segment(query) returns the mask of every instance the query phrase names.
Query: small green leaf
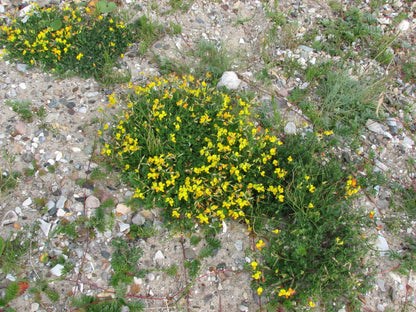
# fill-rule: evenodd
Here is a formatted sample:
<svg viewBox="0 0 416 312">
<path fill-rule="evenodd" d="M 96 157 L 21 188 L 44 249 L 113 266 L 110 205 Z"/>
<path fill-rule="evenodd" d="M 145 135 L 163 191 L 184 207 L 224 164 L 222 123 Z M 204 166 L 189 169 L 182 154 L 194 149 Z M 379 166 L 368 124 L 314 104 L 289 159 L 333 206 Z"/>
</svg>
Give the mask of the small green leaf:
<svg viewBox="0 0 416 312">
<path fill-rule="evenodd" d="M 106 1 L 107 0 L 102 0 L 97 2 L 96 9 L 101 13 L 109 13 L 115 10 L 117 7 L 115 3 Z"/>
<path fill-rule="evenodd" d="M 52 27 L 53 31 L 54 31 L 58 30 L 62 28 L 62 22 L 59 20 L 56 20 L 52 21 L 52 22 L 50 26 Z"/>
</svg>

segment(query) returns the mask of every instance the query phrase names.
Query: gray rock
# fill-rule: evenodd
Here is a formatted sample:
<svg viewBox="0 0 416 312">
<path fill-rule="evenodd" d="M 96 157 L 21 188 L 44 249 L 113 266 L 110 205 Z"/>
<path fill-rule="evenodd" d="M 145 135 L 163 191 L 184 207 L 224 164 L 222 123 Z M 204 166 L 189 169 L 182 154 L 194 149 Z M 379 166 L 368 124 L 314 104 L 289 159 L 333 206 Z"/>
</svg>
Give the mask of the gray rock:
<svg viewBox="0 0 416 312">
<path fill-rule="evenodd" d="M 375 281 L 377 286 L 379 287 L 380 291 L 384 292 L 386 291 L 385 286 L 385 282 L 383 280 L 375 278 L 377 279 Z"/>
<path fill-rule="evenodd" d="M 132 223 L 139 226 L 143 225 L 146 221 L 145 217 L 140 213 L 137 213 L 132 219 Z"/>
<path fill-rule="evenodd" d="M 217 88 L 225 87 L 230 90 L 236 90 L 240 86 L 241 82 L 236 73 L 232 71 L 227 71 L 223 73 L 220 80 L 217 85 Z"/>
<path fill-rule="evenodd" d="M 52 109 L 60 107 L 59 106 L 59 104 L 57 100 L 55 99 L 51 99 L 49 103 L 48 102 L 48 107 Z"/>
<path fill-rule="evenodd" d="M 398 135 L 399 128 L 398 127 L 396 118 L 390 117 L 386 119 L 386 122 L 389 127 L 391 134 L 395 136 L 396 135 Z"/>
<path fill-rule="evenodd" d="M 28 72 L 27 67 L 28 69 L 28 65 L 26 64 L 21 63 L 17 63 L 16 66 L 17 71 L 22 72 L 26 74 Z"/>
<path fill-rule="evenodd" d="M 102 257 L 106 259 L 109 259 L 111 255 L 110 254 L 108 251 L 102 250 L 101 253 Z"/>
<path fill-rule="evenodd" d="M 314 52 L 314 49 L 310 47 L 302 45 L 301 45 L 297 48 L 303 50 L 307 52 Z"/>
<path fill-rule="evenodd" d="M 376 309 L 377 307 L 377 311 L 384 312 L 385 311 L 385 307 L 381 304 L 377 304 Z"/>
<path fill-rule="evenodd" d="M 23 161 L 27 163 L 31 163 L 34 159 L 34 158 L 33 154 L 29 153 L 23 153 L 21 157 Z"/>
<path fill-rule="evenodd" d="M 184 252 L 185 254 L 185 258 L 189 260 L 189 259 L 193 259 L 197 256 L 196 255 L 193 249 L 189 248 L 185 248 Z"/>
<path fill-rule="evenodd" d="M 241 240 L 237 240 L 234 244 L 234 245 L 237 250 L 238 251 L 242 251 L 243 249 L 243 242 Z"/>
<path fill-rule="evenodd" d="M 384 130 L 384 129 L 381 124 L 373 120 L 369 119 L 368 119 L 366 123 L 366 125 L 367 129 L 377 134 L 380 134 L 390 139 L 394 138 L 393 137 L 391 134 Z"/>
<path fill-rule="evenodd" d="M 289 122 L 285 125 L 284 129 L 284 133 L 290 135 L 295 135 L 297 131 L 297 127 L 296 127 L 295 123 L 291 122 Z"/>
</svg>

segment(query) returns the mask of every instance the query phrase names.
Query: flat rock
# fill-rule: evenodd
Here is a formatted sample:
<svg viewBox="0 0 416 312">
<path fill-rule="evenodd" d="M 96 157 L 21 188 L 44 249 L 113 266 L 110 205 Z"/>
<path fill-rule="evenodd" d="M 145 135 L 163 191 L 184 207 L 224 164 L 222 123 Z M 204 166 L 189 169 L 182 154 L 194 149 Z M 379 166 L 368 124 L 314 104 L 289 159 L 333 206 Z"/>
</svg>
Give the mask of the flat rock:
<svg viewBox="0 0 416 312">
<path fill-rule="evenodd" d="M 86 209 L 95 209 L 99 207 L 100 205 L 100 200 L 96 197 L 92 195 L 91 195 L 86 198 L 85 205 Z"/>
<path fill-rule="evenodd" d="M 42 232 L 43 232 L 46 237 L 48 237 L 51 227 L 52 226 L 51 223 L 49 223 L 43 220 L 44 219 L 39 219 L 40 224 L 40 228 Z"/>
<path fill-rule="evenodd" d="M 63 271 L 64 267 L 64 266 L 60 264 L 56 264 L 50 271 L 51 274 L 58 277 L 62 276 Z"/>
<path fill-rule="evenodd" d="M 10 210 L 4 215 L 3 220 L 1 224 L 2 226 L 12 224 L 18 221 L 18 215 L 12 210 Z"/>
<path fill-rule="evenodd" d="M 116 214 L 121 215 L 125 215 L 131 212 L 131 208 L 128 206 L 124 204 L 120 204 L 122 203 L 118 204 L 117 203 L 116 210 Z"/>
<path fill-rule="evenodd" d="M 58 198 L 58 202 L 57 200 L 56 205 L 57 209 L 63 209 L 65 206 L 65 202 L 66 204 L 67 198 L 65 196 L 61 196 Z"/>
<path fill-rule="evenodd" d="M 389 132 L 385 131 L 382 125 L 374 120 L 368 119 L 366 123 L 366 125 L 367 129 L 373 132 L 384 136 L 390 139 L 394 138 L 393 137 Z"/>
<path fill-rule="evenodd" d="M 139 226 L 143 225 L 146 221 L 145 217 L 140 213 L 137 213 L 132 219 L 132 223 Z"/>
<path fill-rule="evenodd" d="M 14 126 L 16 132 L 21 135 L 24 135 L 26 132 L 27 131 L 26 124 L 22 122 L 19 122 L 15 124 L 15 128 Z"/>
<path fill-rule="evenodd" d="M 128 231 L 130 228 L 130 224 L 124 223 L 123 222 L 119 222 L 119 231 L 122 232 Z"/>
</svg>

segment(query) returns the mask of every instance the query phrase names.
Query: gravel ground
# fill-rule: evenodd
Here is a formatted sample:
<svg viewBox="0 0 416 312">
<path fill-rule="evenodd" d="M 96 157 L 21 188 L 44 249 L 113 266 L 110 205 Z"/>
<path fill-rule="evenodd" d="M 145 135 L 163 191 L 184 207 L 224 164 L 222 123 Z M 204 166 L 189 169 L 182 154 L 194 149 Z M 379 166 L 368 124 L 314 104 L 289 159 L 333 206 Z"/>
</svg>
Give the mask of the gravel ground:
<svg viewBox="0 0 416 312">
<path fill-rule="evenodd" d="M 183 268 L 184 260 L 195 259 L 205 244 L 203 240 L 197 246 L 191 246 L 189 237 L 167 231 L 160 222 L 157 210 L 133 212 L 125 203 L 134 193 L 113 176 L 93 180 L 94 185 L 76 183 L 81 179 L 87 178 L 99 164 L 95 162 L 100 151 L 94 142 L 99 125 L 96 121 L 103 117 L 97 110 L 103 106 L 108 115 L 116 112 L 107 108 L 108 94 L 122 92 L 120 85 L 105 89 L 93 80 L 74 77 L 63 79 L 24 65 L 0 61 L 0 145 L 3 155 L 0 159 L 0 167 L 3 175 L 16 171 L 34 170 L 35 174 L 21 176 L 15 189 L 1 194 L 0 211 L 0 235 L 4 238 L 22 230 L 31 235 L 31 247 L 24 257 L 19 275 L 0 274 L 0 292 L 10 281 L 24 279 L 34 283 L 40 280 L 50 280 L 49 287 L 60 294 L 59 302 L 53 303 L 45 296 L 37 303 L 34 295 L 27 292 L 13 301 L 10 306 L 19 311 L 71 311 L 70 303 L 73 297 L 82 294 L 104 297 L 113 295 L 114 290 L 108 285 L 111 274 L 112 240 L 118 237 L 126 238 L 131 224 L 154 226 L 158 233 L 148 238 L 131 241 L 129 247 L 140 247 L 144 251 L 137 267 L 150 271 L 143 277 L 135 277 L 134 284 L 127 289 L 128 293 L 143 301 L 148 311 L 259 311 L 259 298 L 250 288 L 250 274 L 243 272 L 243 265 L 251 260 L 245 256 L 245 250 L 252 247 L 253 242 L 245 229 L 237 224 L 230 224 L 217 237 L 223 244 L 214 256 L 203 259 L 198 277 L 193 283 Z M 153 1 L 130 1 L 122 4 L 137 16 L 144 14 L 164 25 L 174 22 L 182 25 L 182 34 L 165 36 L 153 44 L 146 56 L 140 56 L 132 45 L 121 64 L 131 70 L 133 83 L 143 82 L 146 76 L 160 74 L 151 54 L 168 56 L 179 62 L 186 62 L 185 50 L 193 49 L 200 38 L 222 43 L 234 58 L 232 67 L 244 80 L 243 87 L 259 92 L 259 98 L 266 97 L 272 92 L 279 93 L 283 100 L 294 87 L 305 85 L 299 78 L 286 79 L 280 68 L 270 69 L 273 79 L 267 89 L 254 79 L 254 74 L 264 68 L 259 52 L 270 27 L 261 1 L 195 1 L 186 12 L 177 11 L 171 14 L 160 14 L 168 8 L 168 1 L 159 1 L 157 10 L 151 9 Z M 375 209 L 379 228 L 376 249 L 380 250 L 365 261 L 375 261 L 379 274 L 375 275 L 374 289 L 363 297 L 364 311 L 399 311 L 407 304 L 407 312 L 415 311 L 416 301 L 416 276 L 414 272 L 402 276 L 394 270 L 400 263 L 390 259 L 385 251 L 403 252 L 402 239 L 404 234 L 416 237 L 416 222 L 400 223 L 398 232 L 391 232 L 383 221 L 401 217 L 391 212 L 389 205 L 392 192 L 389 188 L 380 188 L 376 197 L 363 197 L 356 205 L 371 211 Z M 412 186 L 416 175 L 407 168 L 408 159 L 416 157 L 413 135 L 415 129 L 403 126 L 405 112 L 398 110 L 395 116 L 383 123 L 368 121 L 362 152 L 363 158 L 371 152 L 376 154 L 376 166 L 385 172 L 390 180 Z M 64 220 L 70 221 L 83 214 L 89 215 L 107 198 L 113 198 L 117 205 L 113 208 L 116 215 L 114 227 L 89 241 L 81 231 L 77 242 L 53 231 Z M 310 1 L 279 1 L 278 7 L 284 12 L 292 11 L 290 18 L 299 23 L 297 36 L 301 36 L 322 17 L 334 18 L 326 1 Z M 386 4 L 379 20 L 380 25 L 388 25 L 397 14 L 407 11 L 408 17 L 400 36 L 412 43 L 416 29 L 415 2 L 395 1 L 392 5 Z M 411 113 L 415 113 L 416 86 L 395 77 L 386 93 L 385 103 L 411 103 Z M 288 47 L 276 45 L 272 55 L 280 59 L 292 54 L 301 64 L 332 57 L 305 46 Z M 30 121 L 24 120 L 4 103 L 15 100 L 28 101 L 34 110 L 45 108 L 48 115 L 43 118 L 35 117 Z M 51 258 L 64 254 L 74 268 L 63 277 L 61 266 L 42 263 L 39 258 L 46 251 Z M 302 114 L 286 113 L 289 121 L 296 123 L 303 121 Z M 363 68 L 370 66 L 379 71 L 387 70 L 369 61 L 359 65 Z M 0 9 L 11 10 L 15 4 L 2 0 Z M 171 277 L 166 270 L 177 265 L 178 273 Z M 358 4 L 360 10 L 369 10 L 368 0 Z M 291 106 L 290 102 L 282 100 L 282 112 Z M 36 222 L 40 228 L 34 232 L 30 230 Z M 190 286 L 189 296 L 182 292 Z M 397 51 L 398 57 L 405 57 L 402 51 Z M 349 311 L 347 306 L 338 312 Z M 345 5 L 353 1 L 343 1 Z"/>
</svg>

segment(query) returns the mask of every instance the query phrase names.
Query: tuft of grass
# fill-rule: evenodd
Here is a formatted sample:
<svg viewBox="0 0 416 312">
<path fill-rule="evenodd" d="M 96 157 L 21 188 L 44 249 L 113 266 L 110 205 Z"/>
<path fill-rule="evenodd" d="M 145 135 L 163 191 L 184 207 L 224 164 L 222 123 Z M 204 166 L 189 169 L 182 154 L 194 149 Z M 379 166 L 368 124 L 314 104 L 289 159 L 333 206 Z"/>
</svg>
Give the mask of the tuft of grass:
<svg viewBox="0 0 416 312">
<path fill-rule="evenodd" d="M 112 298 L 104 298 L 104 299 L 96 297 L 84 295 L 85 296 L 75 298 L 73 303 L 73 307 L 80 311 L 91 312 L 101 312 L 105 311 L 112 312 L 118 312 L 127 309 L 131 312 L 139 312 L 144 311 L 144 305 L 139 301 L 128 301 L 122 297 Z"/>
<path fill-rule="evenodd" d="M 0 175 L 0 190 L 3 192 L 7 192 L 8 190 L 12 190 L 16 188 L 18 184 L 19 179 L 22 175 L 21 173 L 16 171 L 9 173 L 6 171 L 2 171 Z"/>
<path fill-rule="evenodd" d="M 166 75 L 174 72 L 178 75 L 190 75 L 197 77 L 205 77 L 214 83 L 219 80 L 224 71 L 230 70 L 231 64 L 231 59 L 226 49 L 223 44 L 201 39 L 195 45 L 194 49 L 187 52 L 185 56 L 187 60 L 185 64 L 176 60 L 164 58 L 154 54 L 154 59 L 159 65 L 161 72 Z M 206 73 L 209 73 L 209 77 L 206 77 Z"/>
<path fill-rule="evenodd" d="M 27 121 L 31 121 L 34 115 L 34 112 L 31 107 L 31 103 L 30 102 L 12 101 L 6 100 L 5 104 L 9 106 L 13 109 L 13 111 L 19 114 L 22 119 Z"/>
<path fill-rule="evenodd" d="M 343 135 L 347 134 L 350 136 L 355 133 L 364 126 L 366 121 L 370 118 L 377 119 L 377 102 L 383 90 L 383 83 L 386 78 L 378 79 L 367 75 L 356 78 L 351 76 L 349 71 L 337 68 L 333 66 L 328 66 L 321 72 L 309 67 L 307 74 L 310 79 L 317 79 L 317 88 L 314 90 L 315 96 L 314 100 L 309 100 L 308 94 L 308 90 L 295 89 L 291 94 L 290 99 L 301 107 L 306 115 L 311 119 L 312 123 L 320 129 L 330 129 L 339 131 Z M 315 101 L 317 96 L 320 101 Z"/>
<path fill-rule="evenodd" d="M 1 255 L 0 260 L 0 266 L 1 270 L 4 274 L 8 274 L 10 272 L 18 273 L 25 265 L 24 260 L 24 256 L 28 251 L 31 244 L 29 239 L 25 236 L 25 231 L 19 231 L 13 234 L 12 234 L 6 239 L 1 239 L 0 246 Z M 37 245 L 32 241 L 32 247 Z"/>
<path fill-rule="evenodd" d="M 163 29 L 162 25 L 158 25 L 153 22 L 147 17 L 143 15 L 138 19 L 134 22 L 133 27 L 141 41 L 140 43 L 139 52 L 142 56 L 153 43 L 153 42 L 160 38 L 163 33 L 162 29 Z"/>
<path fill-rule="evenodd" d="M 128 284 L 133 282 L 133 276 L 139 277 L 143 277 L 143 272 L 138 269 L 137 265 L 138 261 L 142 255 L 142 250 L 137 247 L 131 248 L 128 243 L 120 238 L 112 239 L 112 244 L 114 248 L 111 260 L 111 264 L 113 268 L 114 272 L 111 278 L 111 285 L 116 286 L 120 283 Z"/>
</svg>

